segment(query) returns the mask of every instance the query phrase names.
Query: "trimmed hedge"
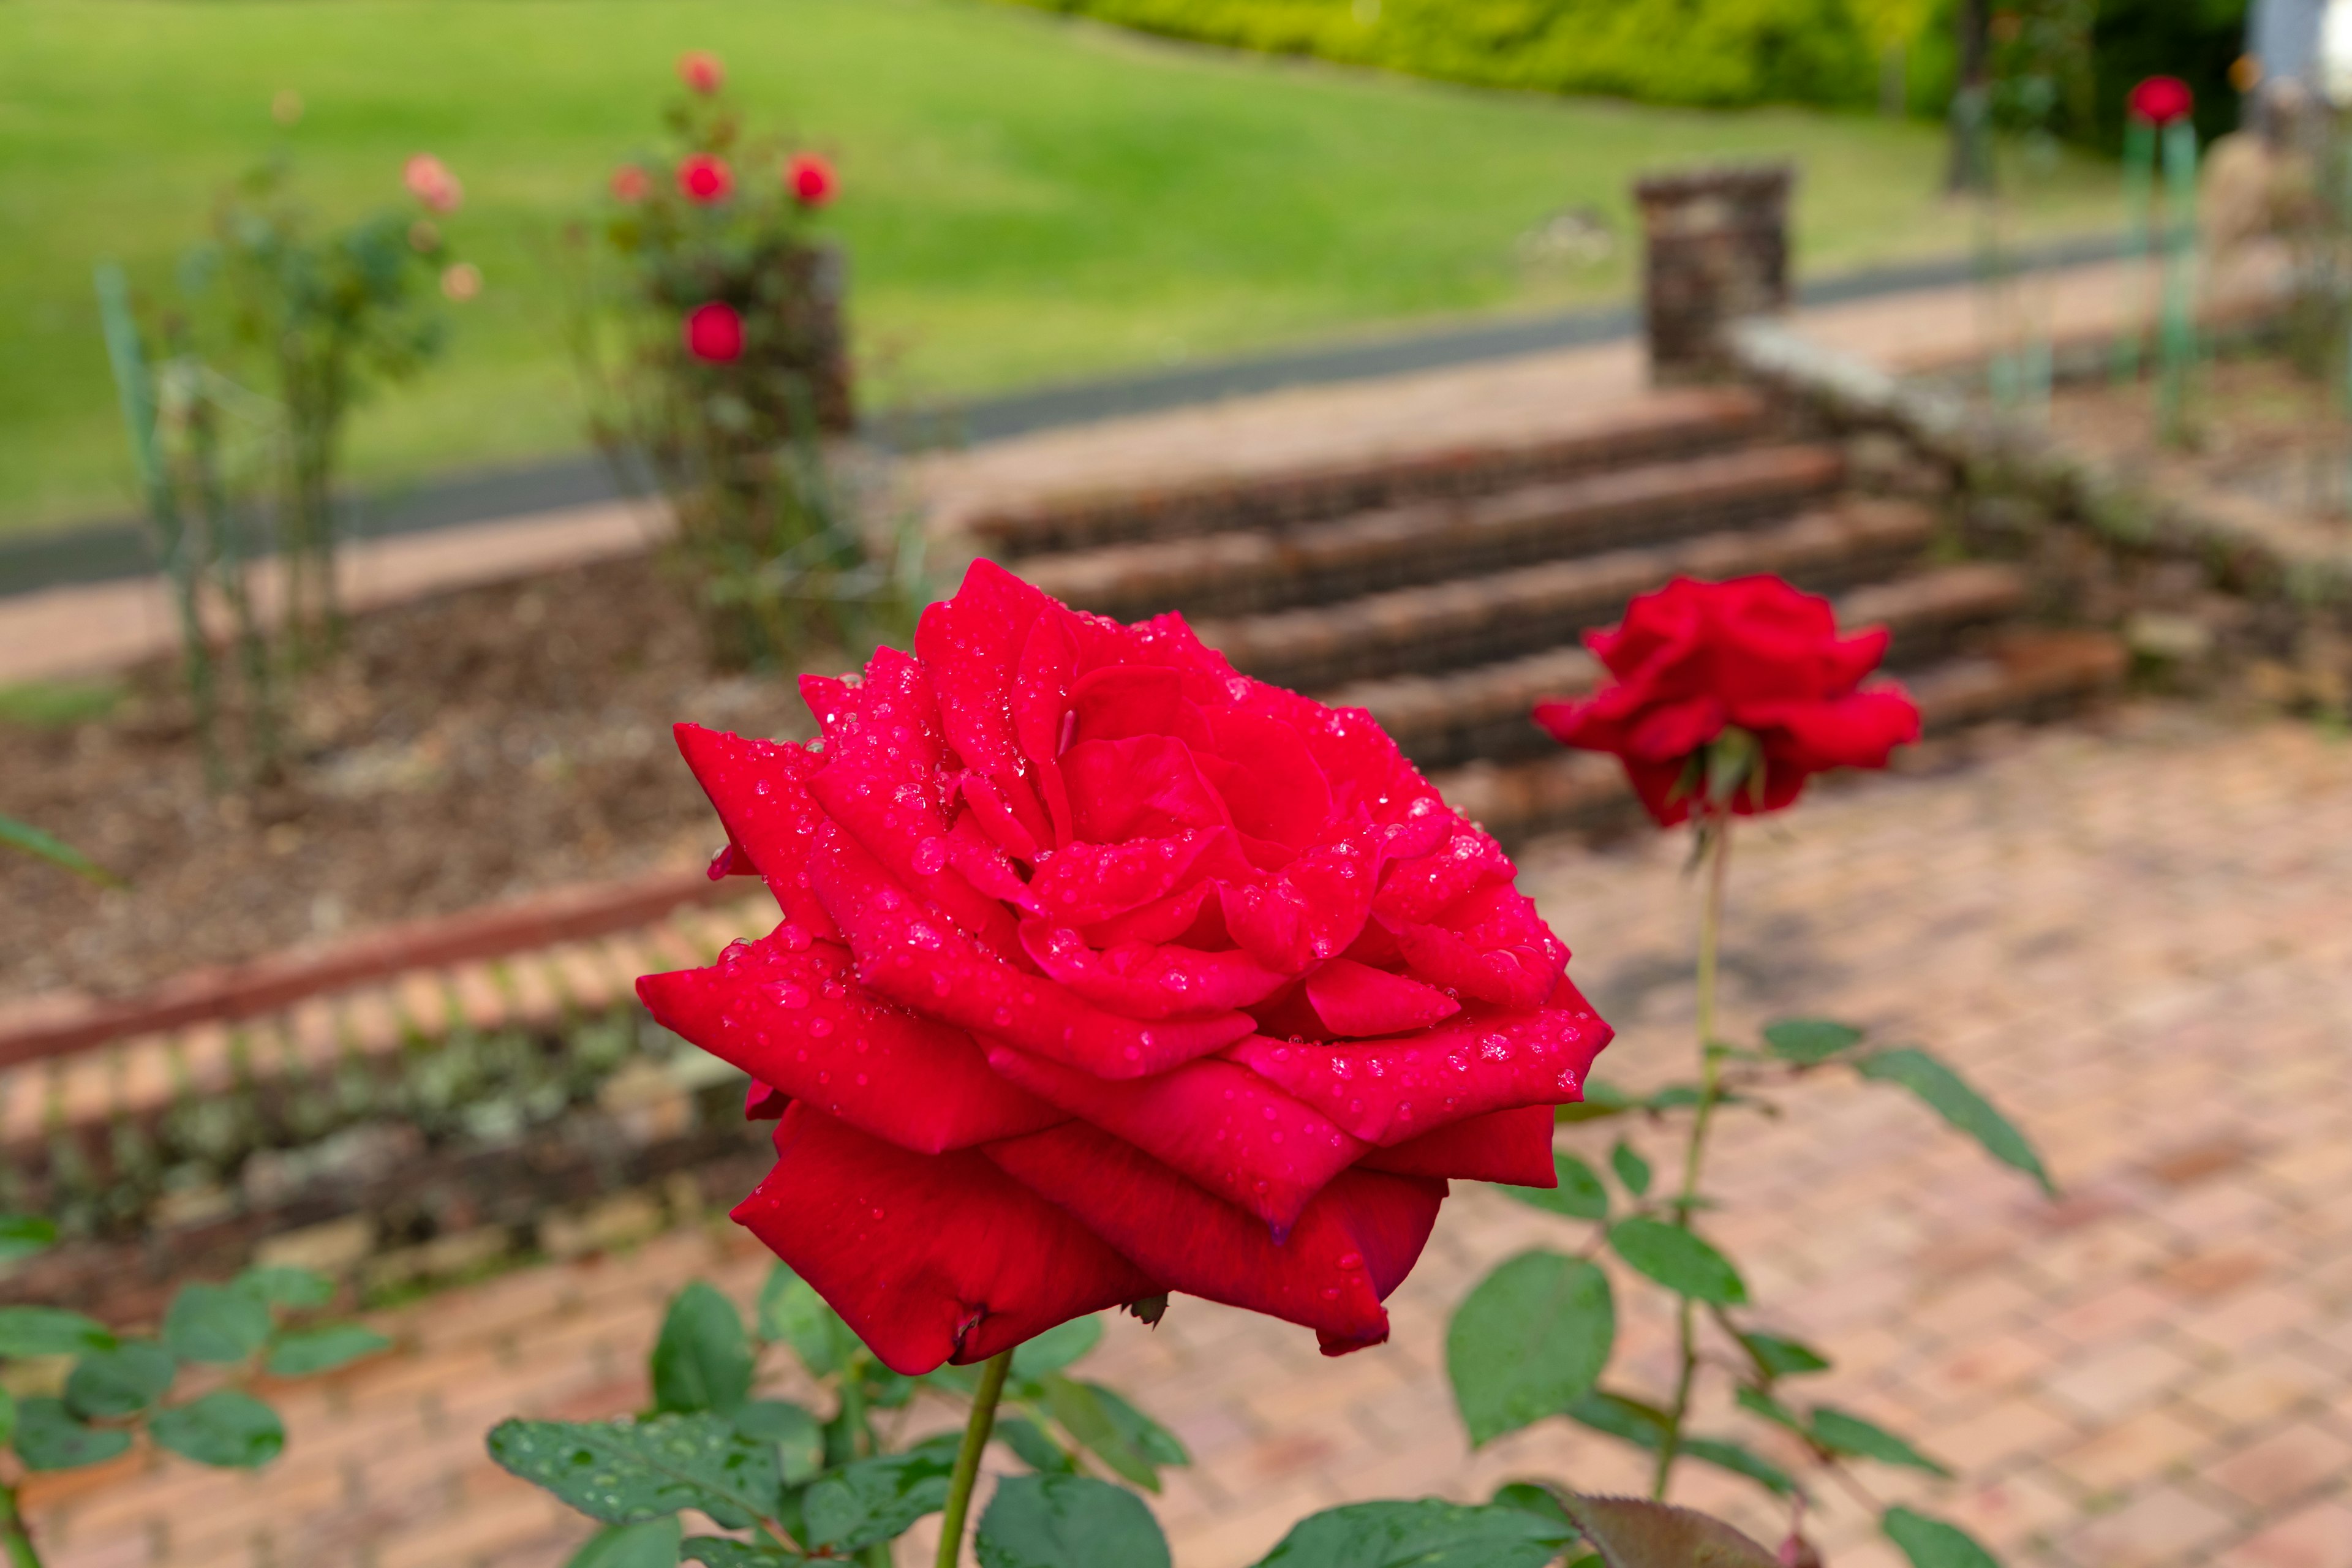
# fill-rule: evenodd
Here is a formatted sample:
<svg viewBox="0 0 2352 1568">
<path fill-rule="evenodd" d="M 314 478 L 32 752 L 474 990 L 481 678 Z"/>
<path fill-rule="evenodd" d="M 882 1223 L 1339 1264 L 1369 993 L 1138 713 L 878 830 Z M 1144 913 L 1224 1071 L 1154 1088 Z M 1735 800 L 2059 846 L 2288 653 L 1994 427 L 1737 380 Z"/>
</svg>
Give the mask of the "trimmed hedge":
<svg viewBox="0 0 2352 1568">
<path fill-rule="evenodd" d="M 1725 107 L 1775 100 L 1860 105 L 1876 100 L 1877 59 L 1853 0 L 1014 0 L 1020 3 L 1180 37 L 1265 52 L 1305 55 L 1486 86 L 1618 95 L 1656 102 Z"/>
</svg>

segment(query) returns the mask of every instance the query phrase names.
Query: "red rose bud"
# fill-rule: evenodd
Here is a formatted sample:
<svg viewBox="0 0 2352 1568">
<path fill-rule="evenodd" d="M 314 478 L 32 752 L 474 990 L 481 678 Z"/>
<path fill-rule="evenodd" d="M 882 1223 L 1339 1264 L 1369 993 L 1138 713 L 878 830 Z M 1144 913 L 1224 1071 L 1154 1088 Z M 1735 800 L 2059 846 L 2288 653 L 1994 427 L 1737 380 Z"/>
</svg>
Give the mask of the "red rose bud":
<svg viewBox="0 0 2352 1568">
<path fill-rule="evenodd" d="M 1859 689 L 1884 658 L 1889 634 L 1881 627 L 1842 637 L 1827 600 L 1798 590 L 1776 576 L 1756 576 L 1715 584 L 1683 578 L 1633 600 L 1620 626 L 1585 638 L 1614 679 L 1588 700 L 1544 702 L 1535 709 L 1535 720 L 1565 745 L 1618 754 L 1643 805 L 1662 826 L 1684 822 L 1705 790 L 1701 752 L 1728 728 L 1743 730 L 1759 742 L 1760 778 L 1733 794 L 1732 809 L 1740 816 L 1780 809 L 1793 802 L 1810 775 L 1836 767 L 1883 768 L 1895 746 L 1917 741 L 1921 724 L 1916 705 L 1892 682 Z"/>
<path fill-rule="evenodd" d="M 2160 126 L 2188 116 L 2194 108 L 2193 89 L 2180 79 L 2169 76 L 2156 76 L 2143 79 L 2133 88 L 2128 97 L 2128 111 L 2134 116 Z"/>
<path fill-rule="evenodd" d="M 614 198 L 626 205 L 635 205 L 646 199 L 652 192 L 652 179 L 642 167 L 633 164 L 624 164 L 614 170 L 608 184 Z"/>
<path fill-rule="evenodd" d="M 713 301 L 697 307 L 685 317 L 684 338 L 688 352 L 696 358 L 713 363 L 731 363 L 740 357 L 745 343 L 742 319 L 737 310 L 727 303 Z"/>
<path fill-rule="evenodd" d="M 404 184 L 412 195 L 432 211 L 446 214 L 456 211 L 462 203 L 462 185 L 456 176 L 436 157 L 428 153 L 417 153 L 405 160 L 403 172 Z"/>
<path fill-rule="evenodd" d="M 677 73 L 682 82 L 693 92 L 705 96 L 715 94 L 723 86 L 724 71 L 718 58 L 708 51 L 689 50 L 680 56 L 677 64 Z"/>
<path fill-rule="evenodd" d="M 837 189 L 837 177 L 829 162 L 821 156 L 811 153 L 796 153 L 788 160 L 784 173 L 784 181 L 793 196 L 804 206 L 814 207 L 824 205 L 831 200 Z"/>
<path fill-rule="evenodd" d="M 677 181 L 680 192 L 690 200 L 702 204 L 712 204 L 724 199 L 732 192 L 732 174 L 725 162 L 712 154 L 696 153 L 680 162 L 677 173 Z"/>
<path fill-rule="evenodd" d="M 1241 676 L 1172 614 L 1133 626 L 1076 613 L 985 560 L 919 621 L 912 655 L 882 647 L 857 679 L 803 678 L 801 689 L 823 731 L 822 749 L 678 726 L 678 742 L 741 861 L 780 900 L 782 923 L 703 968 L 643 977 L 638 994 L 659 1022 L 747 1072 L 784 1106 L 772 1173 L 734 1212 L 899 1373 L 981 1361 L 1072 1318 L 1176 1290 L 1311 1327 L 1328 1354 L 1381 1343 L 1390 1329 L 1382 1303 L 1413 1268 L 1453 1178 L 1551 1187 L 1554 1106 L 1575 1101 L 1610 1031 L 1565 976 L 1568 951 L 1514 884 L 1515 868 L 1492 838 L 1449 809 L 1375 722 Z"/>
</svg>

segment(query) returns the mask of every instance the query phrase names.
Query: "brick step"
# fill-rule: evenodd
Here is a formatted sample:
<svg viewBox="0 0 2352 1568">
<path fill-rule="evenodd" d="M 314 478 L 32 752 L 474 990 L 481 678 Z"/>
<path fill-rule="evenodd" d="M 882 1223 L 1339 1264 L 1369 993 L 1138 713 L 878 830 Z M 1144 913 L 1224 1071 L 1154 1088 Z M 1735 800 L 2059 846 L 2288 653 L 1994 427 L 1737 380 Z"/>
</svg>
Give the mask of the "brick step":
<svg viewBox="0 0 2352 1568">
<path fill-rule="evenodd" d="M 2129 659 L 2121 641 L 2104 633 L 2049 628 L 2015 628 L 2005 631 L 1982 653 L 1951 658 L 1920 671 L 1906 681 L 1931 738 L 1993 719 L 2037 720 L 2058 716 L 2118 687 Z M 1637 809 L 1617 759 L 1601 754 L 1557 749 L 1527 761 L 1475 763 L 1430 775 L 1449 803 L 1508 843 L 1550 829 L 1598 826 L 1633 819 Z"/>
<path fill-rule="evenodd" d="M 1714 533 L 1659 546 L 1622 550 L 1372 595 L 1342 603 L 1198 624 L 1198 634 L 1248 674 L 1291 689 L 1321 689 L 1364 679 L 1500 661 L 1570 642 L 1585 628 L 1615 621 L 1631 597 L 1680 574 L 1716 579 L 1773 572 L 1808 587 L 1832 589 L 1894 574 L 1931 543 L 1937 522 L 1928 510 L 1909 502 L 1848 499 L 1772 527 Z"/>
<path fill-rule="evenodd" d="M 1722 448 L 1756 438 L 1769 427 L 1767 400 L 1751 387 L 1708 386 L 1659 390 L 1633 400 L 1576 413 L 1533 431 L 1506 432 L 1473 442 L 1448 438 L 1424 446 L 1368 450 L 1339 459 L 1312 459 L 1270 471 L 1208 475 L 1191 482 L 1076 489 L 982 509 L 958 521 L 993 557 L 1009 562 L 1042 552 L 1084 549 L 1114 542 L 1190 537 L 1234 530 L 1275 528 L 1436 498 L 1479 495 L 1615 467 Z"/>
<path fill-rule="evenodd" d="M 1740 448 L 1598 473 L 1485 496 L 1423 501 L 1297 527 L 1115 544 L 1024 562 L 1027 579 L 1071 605 L 1129 620 L 1180 608 L 1193 616 L 1255 614 L 1592 552 L 1661 542 L 1788 513 L 1828 497 L 1843 479 L 1843 460 L 1834 447 L 1790 445 Z"/>
<path fill-rule="evenodd" d="M 1580 646 L 1567 645 L 1502 661 L 1434 676 L 1410 675 L 1355 683 L 1318 696 L 1330 705 L 1365 708 L 1392 735 L 1408 756 L 1425 769 L 1548 752 L 1554 744 L 1528 718 L 1535 702 L 1549 698 L 1583 695 L 1599 680 L 1600 664 Z M 2029 590 L 2022 572 L 2006 563 L 1973 563 L 1931 569 L 1912 576 L 1852 590 L 1837 601 L 1840 624 L 1851 627 L 1885 625 L 1893 634 L 1888 662 L 1900 669 L 1953 657 L 1967 634 L 2022 606 Z"/>
</svg>

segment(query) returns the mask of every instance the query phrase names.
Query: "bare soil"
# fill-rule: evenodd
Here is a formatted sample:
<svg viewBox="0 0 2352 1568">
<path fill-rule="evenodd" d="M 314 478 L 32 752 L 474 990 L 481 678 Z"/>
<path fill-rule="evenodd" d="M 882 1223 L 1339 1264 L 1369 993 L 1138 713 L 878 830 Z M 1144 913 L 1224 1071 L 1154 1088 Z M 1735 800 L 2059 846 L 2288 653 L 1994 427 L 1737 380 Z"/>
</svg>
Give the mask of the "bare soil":
<svg viewBox="0 0 2352 1568">
<path fill-rule="evenodd" d="M 375 925 L 469 908 L 553 884 L 626 875 L 711 851 L 721 836 L 668 737 L 679 719 L 777 736 L 814 733 L 790 680 L 711 672 L 694 618 L 647 562 L 601 564 L 373 612 L 352 622 L 343 657 L 310 683 L 296 715 L 298 757 L 278 784 L 211 795 L 175 666 L 163 663 L 130 672 L 124 697 L 104 716 L 54 727 L 0 721 L 0 810 L 58 836 L 131 881 L 128 890 L 105 890 L 20 855 L 0 858 L 0 998 L 64 988 L 121 995 L 197 965 L 239 961 Z"/>
<path fill-rule="evenodd" d="M 2221 358 L 2200 368 L 2188 402 L 2183 440 L 2175 444 L 2159 441 L 2156 387 L 2150 379 L 2120 384 L 2095 379 L 2061 384 L 2053 394 L 2050 428 L 2064 444 L 2116 466 L 2144 468 L 2308 515 L 2343 518 L 2352 495 L 2352 431 L 2324 379 L 2304 374 L 2282 354 L 2248 353 Z"/>
</svg>

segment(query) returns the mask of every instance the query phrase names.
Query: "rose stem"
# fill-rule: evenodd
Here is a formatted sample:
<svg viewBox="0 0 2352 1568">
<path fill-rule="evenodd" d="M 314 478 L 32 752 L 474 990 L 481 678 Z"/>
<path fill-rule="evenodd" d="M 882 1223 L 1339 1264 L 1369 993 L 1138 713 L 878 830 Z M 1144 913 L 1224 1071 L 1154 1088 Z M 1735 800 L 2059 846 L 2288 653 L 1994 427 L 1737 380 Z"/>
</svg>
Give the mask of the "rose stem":
<svg viewBox="0 0 2352 1568">
<path fill-rule="evenodd" d="M 13 1568 L 43 1568 L 42 1561 L 25 1525 L 16 1484 L 0 1485 L 0 1545 L 5 1545 L 7 1563 Z"/>
<path fill-rule="evenodd" d="M 1720 1090 L 1720 1058 L 1715 1043 L 1718 945 L 1727 887 L 1732 815 L 1720 811 L 1701 824 L 1703 852 L 1707 861 L 1707 880 L 1700 914 L 1696 973 L 1696 1024 L 1701 1059 L 1701 1088 L 1685 1150 L 1680 1194 L 1675 1205 L 1675 1220 L 1687 1229 L 1698 1193 L 1705 1143 Z M 1684 1296 L 1679 1310 L 1679 1372 L 1668 1427 L 1661 1442 L 1654 1479 L 1653 1496 L 1664 1500 L 1680 1447 L 1697 1365 L 1696 1303 Z"/>
<path fill-rule="evenodd" d="M 982 1458 L 992 1431 L 998 1404 L 1013 1353 L 1009 1349 L 992 1357 L 982 1364 L 980 1379 L 946 1499 L 936 1568 L 957 1568 L 964 1527 Z"/>
</svg>

